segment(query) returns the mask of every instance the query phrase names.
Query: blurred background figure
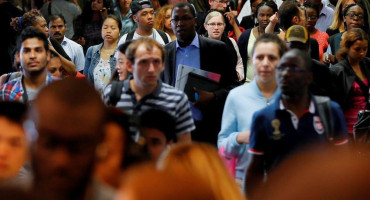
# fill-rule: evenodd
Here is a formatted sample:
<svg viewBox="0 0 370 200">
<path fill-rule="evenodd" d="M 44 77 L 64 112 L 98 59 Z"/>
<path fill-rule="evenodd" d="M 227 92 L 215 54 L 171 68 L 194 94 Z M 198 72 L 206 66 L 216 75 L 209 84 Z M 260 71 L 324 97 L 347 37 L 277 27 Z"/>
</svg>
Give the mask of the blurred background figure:
<svg viewBox="0 0 370 200">
<path fill-rule="evenodd" d="M 165 5 L 158 10 L 154 21 L 154 28 L 158 30 L 160 30 L 166 33 L 170 36 L 171 40 L 175 40 L 176 38 L 176 36 L 173 31 L 171 25 L 171 14 L 173 7 L 173 5 Z"/>
<path fill-rule="evenodd" d="M 173 147 L 158 161 L 158 169 L 164 172 L 171 171 L 184 171 L 192 173 L 198 177 L 205 183 L 210 186 L 215 197 L 220 200 L 228 199 L 229 200 L 240 200 L 244 199 L 241 191 L 231 177 L 219 155 L 215 147 L 205 143 L 194 143 L 190 144 L 179 144 Z"/>
<path fill-rule="evenodd" d="M 127 64 L 128 60 L 126 54 L 125 56 L 125 52 L 131 41 L 128 41 L 118 46 L 117 49 L 115 56 L 117 61 L 116 60 L 116 65 L 115 70 L 112 76 L 111 81 L 123 81 L 127 79 L 131 74 L 131 73 L 127 71 Z"/>
<path fill-rule="evenodd" d="M 104 41 L 101 36 L 101 30 L 103 22 L 105 18 L 108 14 L 113 14 L 113 6 L 111 0 L 91 0 L 86 3 L 84 9 L 83 7 L 82 13 L 74 22 L 74 35 L 71 39 L 83 46 L 85 53 L 90 46 L 101 44 L 100 43 Z"/>
<path fill-rule="evenodd" d="M 99 146 L 97 150 L 98 159 L 95 165 L 94 172 L 94 177 L 101 182 L 106 184 L 113 188 L 118 189 L 120 182 L 121 175 L 127 167 L 128 167 L 146 160 L 148 159 L 144 146 L 141 146 L 135 143 L 130 136 L 128 116 L 118 109 L 117 108 L 109 107 L 107 111 L 107 116 L 105 122 L 104 129 L 104 138 L 102 142 Z"/>
<path fill-rule="evenodd" d="M 122 26 L 121 21 L 114 15 L 108 15 L 104 20 L 102 25 L 101 36 L 103 39 L 103 43 L 89 47 L 89 48 L 86 54 L 85 66 L 84 70 L 84 74 L 89 82 L 93 83 L 96 89 L 100 92 L 104 91 L 103 90 L 110 81 L 113 73 L 116 66 L 116 58 L 114 57 L 116 50 L 120 33 Z"/>
<path fill-rule="evenodd" d="M 25 164 L 28 159 L 28 150 L 27 140 L 25 132 L 23 128 L 23 123 L 25 120 L 26 109 L 26 105 L 18 102 L 0 102 L 0 186 L 6 186 L 19 187 L 24 189 L 29 187 L 30 181 L 30 174 L 28 170 L 25 166 Z"/>
<path fill-rule="evenodd" d="M 344 113 L 349 134 L 351 139 L 353 139 L 353 127 L 357 120 L 357 115 L 360 110 L 370 109 L 366 107 L 369 99 L 370 67 L 370 58 L 366 57 L 368 50 L 369 39 L 366 32 L 359 28 L 354 28 L 347 31 L 343 36 L 340 46 L 341 46 L 337 53 L 337 57 L 340 62 L 336 64 L 331 68 L 330 68 L 333 73 L 334 85 L 336 86 L 335 95 L 331 98 L 339 103 Z"/>
<path fill-rule="evenodd" d="M 163 110 L 157 109 L 151 109 L 142 113 L 139 120 L 139 125 L 141 134 L 143 135 L 146 141 L 148 151 L 150 156 L 153 161 L 157 161 L 164 152 L 169 149 L 172 144 L 176 142 L 175 126 L 176 126 L 175 120 L 170 114 Z"/>
<path fill-rule="evenodd" d="M 144 165 L 142 166 L 136 166 L 128 171 L 124 176 L 123 183 L 115 199 L 116 200 L 127 200 L 125 199 L 134 200 L 175 200 L 214 200 L 218 199 L 212 190 L 210 185 L 203 181 L 201 177 L 191 171 L 186 170 L 182 167 L 172 170 L 158 171 L 153 165 Z"/>
<path fill-rule="evenodd" d="M 350 152 L 339 148 L 333 148 L 318 152 L 316 147 L 314 147 L 302 153 L 296 155 L 287 160 L 283 163 L 271 173 L 271 181 L 259 191 L 261 195 L 259 199 L 264 200 L 273 200 L 318 199 L 339 199 L 343 200 L 362 199 L 370 199 L 370 193 L 368 186 L 370 183 L 370 172 L 369 174 L 370 163 L 368 158 L 359 158 Z"/>
<path fill-rule="evenodd" d="M 226 25 L 222 13 L 221 13 L 217 11 L 213 11 L 207 14 L 204 22 L 204 26 L 207 32 L 208 37 L 212 39 L 219 40 L 225 43 L 227 47 L 228 52 L 232 55 L 233 63 L 237 63 L 236 66 L 236 72 L 238 76 L 239 81 L 243 80 L 245 75 L 244 70 L 242 59 L 239 52 L 239 49 L 235 40 L 231 38 L 228 37 L 224 34 L 225 26 Z"/>
<path fill-rule="evenodd" d="M 51 51 L 50 54 L 50 59 L 46 67 L 46 68 L 50 74 L 54 77 L 63 78 L 64 76 L 64 72 L 60 58 L 55 53 Z"/>
<path fill-rule="evenodd" d="M 118 0 L 114 9 L 114 13 L 121 21 L 123 29 L 122 30 L 120 34 L 120 36 L 121 36 L 132 31 L 136 29 L 137 27 L 136 23 L 133 21 L 132 16 L 132 12 L 130 8 L 132 1 L 133 0 Z"/>
</svg>

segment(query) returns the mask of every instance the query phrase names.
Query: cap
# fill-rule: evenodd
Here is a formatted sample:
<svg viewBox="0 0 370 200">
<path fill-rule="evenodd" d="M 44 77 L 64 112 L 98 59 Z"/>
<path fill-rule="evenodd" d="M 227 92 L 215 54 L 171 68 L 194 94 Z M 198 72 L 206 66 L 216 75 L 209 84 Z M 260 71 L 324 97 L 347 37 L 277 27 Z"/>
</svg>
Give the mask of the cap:
<svg viewBox="0 0 370 200">
<path fill-rule="evenodd" d="M 306 44 L 309 38 L 309 35 L 306 28 L 302 26 L 298 25 L 292 25 L 287 31 L 285 37 L 286 42 L 301 42 Z"/>
<path fill-rule="evenodd" d="M 134 15 L 139 11 L 145 8 L 153 8 L 152 4 L 150 0 L 134 0 L 131 4 L 130 8 L 132 12 L 133 15 L 134 13 Z"/>
</svg>

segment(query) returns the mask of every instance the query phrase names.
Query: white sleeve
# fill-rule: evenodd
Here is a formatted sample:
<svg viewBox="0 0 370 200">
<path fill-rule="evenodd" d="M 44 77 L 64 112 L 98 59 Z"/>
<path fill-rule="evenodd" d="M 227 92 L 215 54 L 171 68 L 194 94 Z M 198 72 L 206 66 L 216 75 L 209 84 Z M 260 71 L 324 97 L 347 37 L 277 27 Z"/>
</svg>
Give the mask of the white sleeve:
<svg viewBox="0 0 370 200">
<path fill-rule="evenodd" d="M 239 50 L 238 46 L 235 40 L 231 38 L 229 38 L 231 41 L 237 54 L 237 61 L 236 70 L 240 76 L 240 80 L 239 81 L 243 80 L 244 78 L 244 68 L 241 56 Z"/>
</svg>

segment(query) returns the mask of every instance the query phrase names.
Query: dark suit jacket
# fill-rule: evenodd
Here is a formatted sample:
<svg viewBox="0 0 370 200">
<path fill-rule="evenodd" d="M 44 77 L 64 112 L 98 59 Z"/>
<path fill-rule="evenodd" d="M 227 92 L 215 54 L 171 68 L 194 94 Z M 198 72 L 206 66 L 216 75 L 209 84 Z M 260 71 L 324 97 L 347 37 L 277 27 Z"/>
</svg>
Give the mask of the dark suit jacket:
<svg viewBox="0 0 370 200">
<path fill-rule="evenodd" d="M 221 75 L 219 88 L 214 93 L 215 97 L 206 107 L 201 109 L 203 117 L 201 121 L 196 121 L 196 130 L 192 132 L 192 139 L 196 141 L 207 142 L 216 145 L 218 133 L 220 129 L 223 108 L 228 92 L 233 88 L 239 85 L 236 72 L 236 63 L 232 61 L 231 56 L 227 50 L 225 43 L 216 40 L 212 40 L 201 36 L 199 36 L 200 54 L 200 69 L 216 73 Z M 176 48 L 176 41 L 173 41 L 166 45 L 167 55 L 165 62 L 165 69 L 162 75 L 163 81 L 173 86 L 175 82 Z"/>
<path fill-rule="evenodd" d="M 322 96 L 332 96 L 334 89 L 334 85 L 330 70 L 328 66 L 323 63 L 319 62 L 318 60 L 312 59 L 312 64 L 313 82 L 311 83 L 309 88 L 312 94 Z"/>
<path fill-rule="evenodd" d="M 227 49 L 226 45 L 222 42 L 215 40 L 210 39 L 200 36 L 199 35 L 200 55 L 200 61 L 201 69 L 204 70 L 216 73 L 221 75 L 220 84 L 220 88 L 215 92 L 216 98 L 225 98 L 229 90 L 238 85 L 239 85 L 235 67 L 236 67 L 236 63 L 231 61 L 231 56 Z M 172 41 L 165 46 L 167 53 L 165 61 L 165 69 L 162 75 L 163 82 L 174 86 L 175 82 L 176 48 L 176 41 Z"/>
</svg>

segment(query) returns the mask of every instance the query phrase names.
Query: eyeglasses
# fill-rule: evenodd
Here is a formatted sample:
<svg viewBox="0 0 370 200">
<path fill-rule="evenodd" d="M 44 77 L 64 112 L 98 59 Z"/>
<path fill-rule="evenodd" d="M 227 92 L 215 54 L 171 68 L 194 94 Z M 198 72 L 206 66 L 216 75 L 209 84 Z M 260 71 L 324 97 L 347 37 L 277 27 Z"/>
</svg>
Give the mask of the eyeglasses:
<svg viewBox="0 0 370 200">
<path fill-rule="evenodd" d="M 215 26 L 219 27 L 222 27 L 226 24 L 222 23 L 208 23 L 207 25 L 212 28 L 217 27 Z"/>
<path fill-rule="evenodd" d="M 349 18 L 354 19 L 356 17 L 358 17 L 358 19 L 364 19 L 364 15 L 362 14 L 356 14 L 352 12 L 353 13 L 349 13 L 345 16 L 351 17 Z"/>
<path fill-rule="evenodd" d="M 188 17 L 178 18 L 171 19 L 171 23 L 176 24 L 181 21 L 183 22 L 187 22 L 195 18 L 196 17 L 192 17 L 186 16 Z"/>
<path fill-rule="evenodd" d="M 224 4 L 228 5 L 231 3 L 228 1 L 224 1 L 216 0 L 212 0 L 215 2 L 220 4 Z"/>
<path fill-rule="evenodd" d="M 307 20 L 315 20 L 319 17 L 316 16 L 307 16 Z"/>
<path fill-rule="evenodd" d="M 305 72 L 306 70 L 301 68 L 297 66 L 288 66 L 280 65 L 282 66 L 277 66 L 276 69 L 277 71 L 282 72 L 288 71 L 288 72 L 292 73 Z"/>
</svg>

